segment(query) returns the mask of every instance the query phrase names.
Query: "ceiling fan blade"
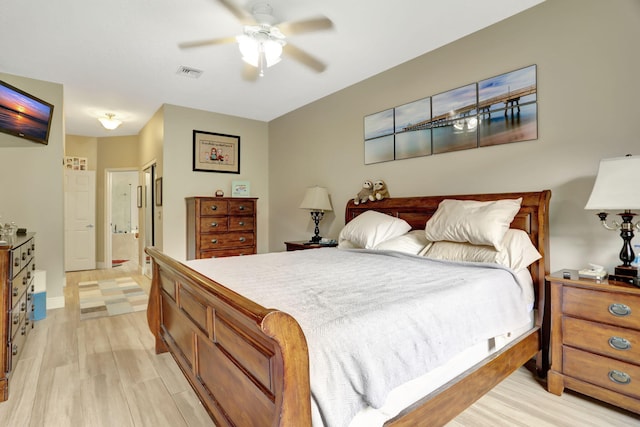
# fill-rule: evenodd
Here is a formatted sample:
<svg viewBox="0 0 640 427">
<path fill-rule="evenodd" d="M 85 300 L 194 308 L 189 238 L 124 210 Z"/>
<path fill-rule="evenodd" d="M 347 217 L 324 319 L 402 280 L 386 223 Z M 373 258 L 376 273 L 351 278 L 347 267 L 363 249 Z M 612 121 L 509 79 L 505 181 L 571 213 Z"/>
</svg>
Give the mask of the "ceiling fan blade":
<svg viewBox="0 0 640 427">
<path fill-rule="evenodd" d="M 325 17 L 318 17 L 299 21 L 287 22 L 281 23 L 276 26 L 281 32 L 287 36 L 292 35 L 328 29 L 333 27 L 332 21 Z"/>
<path fill-rule="evenodd" d="M 253 82 L 257 80 L 259 76 L 259 72 L 258 68 L 254 67 L 249 64 L 243 62 L 242 78 L 246 81 Z"/>
<path fill-rule="evenodd" d="M 289 43 L 288 43 L 283 47 L 283 52 L 292 57 L 303 64 L 311 68 L 315 71 L 319 73 L 323 72 L 326 68 L 325 64 L 308 53 L 301 49 L 296 47 Z"/>
<path fill-rule="evenodd" d="M 234 2 L 229 0 L 218 0 L 218 2 L 224 6 L 228 10 L 244 25 L 256 25 L 256 22 L 253 16 L 248 12 Z"/>
<path fill-rule="evenodd" d="M 182 49 L 198 47 L 223 44 L 234 43 L 236 42 L 236 37 L 225 37 L 223 38 L 211 39 L 180 43 L 178 46 Z"/>
</svg>

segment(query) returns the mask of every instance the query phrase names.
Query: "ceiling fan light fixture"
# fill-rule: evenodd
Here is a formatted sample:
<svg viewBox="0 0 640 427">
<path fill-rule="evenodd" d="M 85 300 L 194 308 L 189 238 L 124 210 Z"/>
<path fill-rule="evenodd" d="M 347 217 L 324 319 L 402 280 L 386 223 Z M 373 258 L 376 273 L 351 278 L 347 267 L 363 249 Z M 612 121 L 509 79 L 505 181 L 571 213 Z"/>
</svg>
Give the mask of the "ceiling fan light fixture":
<svg viewBox="0 0 640 427">
<path fill-rule="evenodd" d="M 107 117 L 102 117 L 98 118 L 98 119 L 104 128 L 108 130 L 114 130 L 119 127 L 122 123 L 122 121 L 115 118 L 115 114 L 111 113 L 106 113 L 105 116 Z"/>
<path fill-rule="evenodd" d="M 270 67 L 280 62 L 283 49 L 284 42 L 270 39 L 261 40 L 245 35 L 239 35 L 237 39 L 242 58 L 245 62 L 257 68 L 266 65 L 266 68 Z"/>
</svg>

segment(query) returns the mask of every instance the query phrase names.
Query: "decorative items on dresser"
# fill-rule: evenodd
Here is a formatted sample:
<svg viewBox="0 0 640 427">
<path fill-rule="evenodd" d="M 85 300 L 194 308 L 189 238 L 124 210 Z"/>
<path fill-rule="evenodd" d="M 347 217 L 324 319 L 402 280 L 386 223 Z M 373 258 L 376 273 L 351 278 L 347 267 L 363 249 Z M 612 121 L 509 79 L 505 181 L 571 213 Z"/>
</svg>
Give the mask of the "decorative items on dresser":
<svg viewBox="0 0 640 427">
<path fill-rule="evenodd" d="M 3 347 L 0 351 L 0 366 L 4 369 L 0 370 L 0 401 L 5 401 L 8 397 L 10 372 L 15 368 L 29 331 L 33 326 L 33 282 L 35 267 L 34 253 L 35 249 L 35 240 L 34 233 L 27 233 L 8 237 L 0 242 L 0 305 L 2 309 L 2 316 L 0 316 L 0 333 L 2 337 Z"/>
<path fill-rule="evenodd" d="M 187 259 L 195 259 L 256 254 L 257 239 L 256 206 L 257 198 L 194 197 L 186 198 L 187 211 Z"/>
<path fill-rule="evenodd" d="M 577 271 L 565 270 L 547 277 L 551 288 L 551 346 L 552 352 L 551 369 L 548 374 L 548 391 L 561 396 L 564 387 L 640 414 L 640 289 L 623 282 L 580 278 Z"/>
</svg>

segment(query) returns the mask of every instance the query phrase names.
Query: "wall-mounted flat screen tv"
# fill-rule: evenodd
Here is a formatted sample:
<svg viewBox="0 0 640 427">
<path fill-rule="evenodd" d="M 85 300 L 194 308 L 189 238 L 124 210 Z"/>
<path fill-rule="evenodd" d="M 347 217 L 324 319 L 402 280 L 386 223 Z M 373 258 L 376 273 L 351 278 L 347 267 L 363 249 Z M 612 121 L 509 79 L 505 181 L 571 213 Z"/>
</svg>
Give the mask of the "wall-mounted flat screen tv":
<svg viewBox="0 0 640 427">
<path fill-rule="evenodd" d="M 0 132 L 5 133 L 36 142 L 48 145 L 48 141 L 54 106 L 7 83 L 0 80 Z"/>
</svg>

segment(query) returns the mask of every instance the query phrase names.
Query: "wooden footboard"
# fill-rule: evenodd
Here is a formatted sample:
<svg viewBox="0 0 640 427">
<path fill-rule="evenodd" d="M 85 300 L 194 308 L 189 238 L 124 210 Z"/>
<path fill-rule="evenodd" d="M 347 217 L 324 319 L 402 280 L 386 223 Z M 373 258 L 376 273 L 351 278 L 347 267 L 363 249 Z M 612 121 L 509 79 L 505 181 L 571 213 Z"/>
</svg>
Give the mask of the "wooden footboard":
<svg viewBox="0 0 640 427">
<path fill-rule="evenodd" d="M 147 248 L 146 252 L 153 260 L 153 277 L 147 314 L 150 328 L 156 339 L 156 352 L 170 351 L 213 419 L 217 426 L 311 426 L 311 420 L 307 342 L 298 324 L 289 314 L 263 307 L 206 278 L 153 248 Z"/>
</svg>

